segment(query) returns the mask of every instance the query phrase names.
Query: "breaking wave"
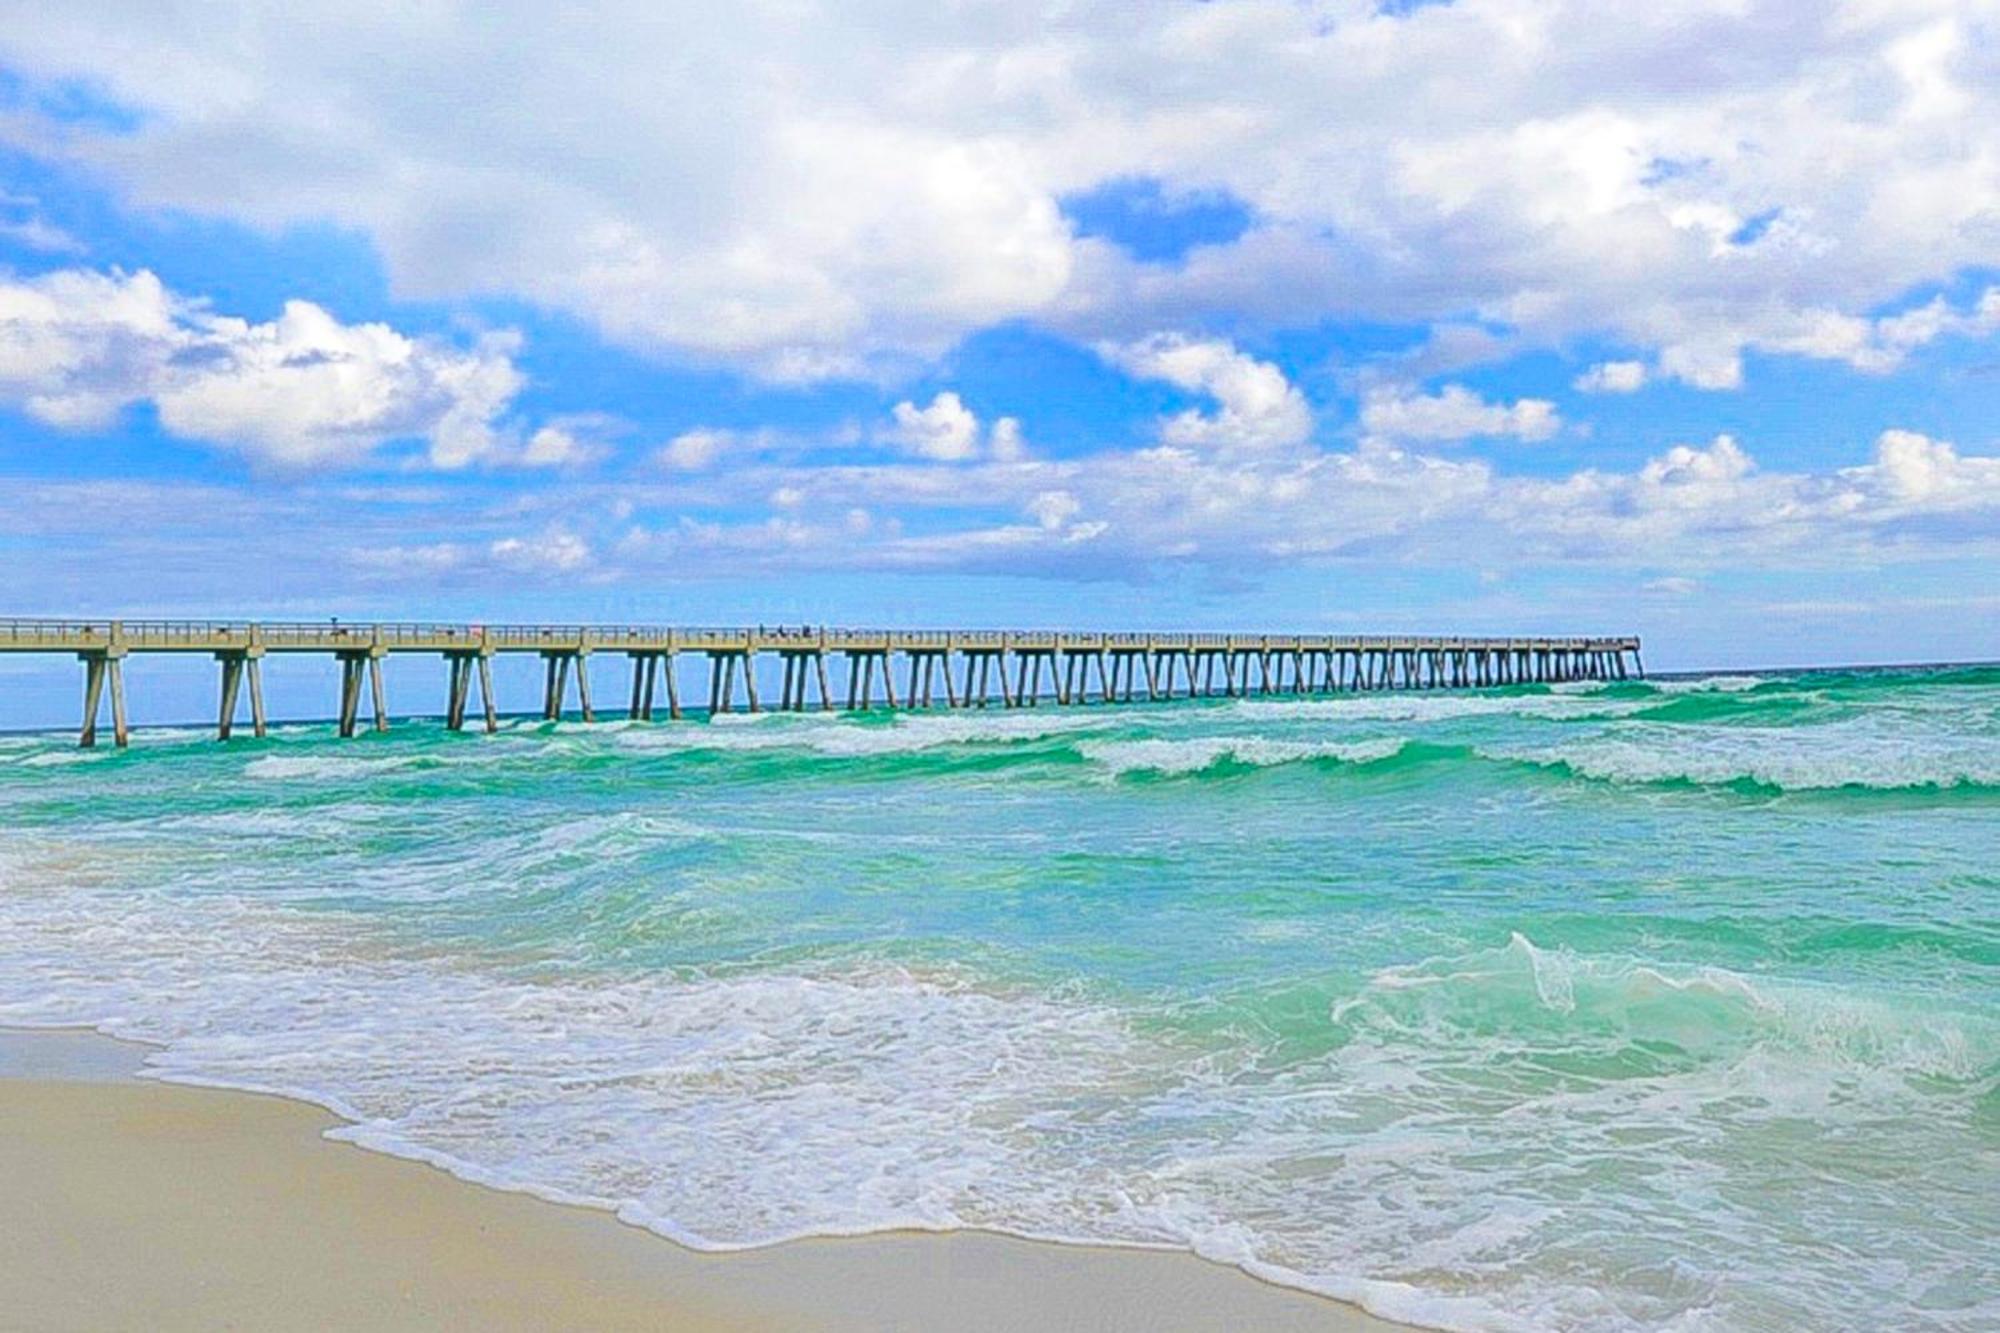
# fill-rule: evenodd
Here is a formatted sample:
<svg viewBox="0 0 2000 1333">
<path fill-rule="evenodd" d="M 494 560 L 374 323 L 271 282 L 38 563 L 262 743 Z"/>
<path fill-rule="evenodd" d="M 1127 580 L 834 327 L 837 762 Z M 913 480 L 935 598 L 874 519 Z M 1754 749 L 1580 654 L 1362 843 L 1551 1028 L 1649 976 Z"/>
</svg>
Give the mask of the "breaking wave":
<svg viewBox="0 0 2000 1333">
<path fill-rule="evenodd" d="M 1390 759 L 1402 751 L 1406 742 L 1391 738 L 1350 742 L 1297 742 L 1246 736 L 1220 736 L 1175 740 L 1084 741 L 1075 748 L 1082 757 L 1116 775 L 1137 774 L 1175 775 L 1261 768 L 1314 761 L 1359 765 Z"/>
</svg>

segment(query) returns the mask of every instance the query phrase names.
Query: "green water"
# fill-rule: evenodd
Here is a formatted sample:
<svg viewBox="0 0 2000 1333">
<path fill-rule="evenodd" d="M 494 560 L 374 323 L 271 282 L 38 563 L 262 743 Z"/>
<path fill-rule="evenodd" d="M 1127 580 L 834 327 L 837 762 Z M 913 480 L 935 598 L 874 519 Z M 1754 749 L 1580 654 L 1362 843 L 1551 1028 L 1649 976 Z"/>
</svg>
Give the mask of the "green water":
<svg viewBox="0 0 2000 1333">
<path fill-rule="evenodd" d="M 2000 1316 L 2000 669 L 1805 674 L 1575 688 L 644 725 L 512 724 L 492 738 L 417 720 L 347 743 L 314 726 L 223 746 L 191 732 L 140 733 L 129 753 L 75 751 L 68 736 L 0 738 L 0 1022 L 94 1024 L 163 1042 L 162 1074 L 309 1095 L 356 1120 L 346 1136 L 494 1182 L 607 1205 L 683 1241 L 712 1248 L 910 1225 L 1178 1246 L 1417 1321 L 1448 1328 L 1996 1328 Z"/>
</svg>

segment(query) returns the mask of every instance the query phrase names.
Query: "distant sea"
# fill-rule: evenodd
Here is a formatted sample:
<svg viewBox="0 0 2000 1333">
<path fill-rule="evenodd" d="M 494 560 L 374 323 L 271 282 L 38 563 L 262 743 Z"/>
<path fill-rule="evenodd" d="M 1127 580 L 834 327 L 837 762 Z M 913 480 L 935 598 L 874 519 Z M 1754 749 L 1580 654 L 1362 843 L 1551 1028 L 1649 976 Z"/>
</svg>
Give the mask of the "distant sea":
<svg viewBox="0 0 2000 1333">
<path fill-rule="evenodd" d="M 2000 667 L 1766 674 L 1493 691 L 639 724 L 510 722 L 492 738 L 417 719 L 344 743 L 321 724 L 222 745 L 194 730 L 140 730 L 129 752 L 75 750 L 72 735 L 0 737 L 0 1023 L 83 1024 L 161 1044 L 159 1075 L 308 1097 L 355 1121 L 338 1136 L 562 1200 L 590 1202 L 703 1249 L 913 1226 L 1181 1248 L 1440 1329 L 1995 1329 L 2000 1316 Z"/>
</svg>

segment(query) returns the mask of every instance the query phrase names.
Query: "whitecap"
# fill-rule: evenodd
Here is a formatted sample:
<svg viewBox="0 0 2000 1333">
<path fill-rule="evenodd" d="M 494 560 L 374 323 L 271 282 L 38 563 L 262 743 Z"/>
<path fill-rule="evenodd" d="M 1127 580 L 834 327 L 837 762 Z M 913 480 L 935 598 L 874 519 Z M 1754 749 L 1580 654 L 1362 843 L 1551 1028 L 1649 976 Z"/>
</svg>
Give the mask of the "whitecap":
<svg viewBox="0 0 2000 1333">
<path fill-rule="evenodd" d="M 1304 699 L 1238 699 L 1230 707 L 1249 718 L 1405 721 L 1419 724 L 1468 718 L 1521 717 L 1551 720 L 1611 719 L 1629 716 L 1651 706 L 1646 699 L 1605 699 L 1582 694 L 1431 694 L 1393 691 Z"/>
<path fill-rule="evenodd" d="M 249 761 L 242 770 L 245 776 L 267 780 L 292 781 L 335 781 L 410 768 L 418 762 L 417 756 L 408 755 L 380 756 L 280 755 L 265 755 Z"/>
<path fill-rule="evenodd" d="M 1117 775 L 1140 772 L 1176 775 L 1202 772 L 1227 763 L 1259 768 L 1328 759 L 1361 765 L 1392 757 L 1404 748 L 1404 740 L 1393 738 L 1346 741 L 1304 742 L 1252 736 L 1216 736 L 1199 738 L 1084 741 L 1077 748 L 1085 758 Z"/>
<path fill-rule="evenodd" d="M 1743 693 L 1772 682 L 1776 678 L 1750 675 L 1718 675 L 1689 679 L 1655 679 L 1648 682 L 1657 692 L 1669 694 L 1698 693 Z"/>
<path fill-rule="evenodd" d="M 1490 758 L 1561 767 L 1587 777 L 1623 783 L 1686 782 L 1710 787 L 1746 782 L 1787 791 L 1816 791 L 1851 787 L 1884 790 L 2000 785 L 2000 738 L 1928 733 L 1907 726 L 1887 727 L 1872 720 L 1787 728 L 1701 727 L 1666 724 L 1639 724 L 1549 746 L 1480 746 L 1478 753 Z"/>
</svg>

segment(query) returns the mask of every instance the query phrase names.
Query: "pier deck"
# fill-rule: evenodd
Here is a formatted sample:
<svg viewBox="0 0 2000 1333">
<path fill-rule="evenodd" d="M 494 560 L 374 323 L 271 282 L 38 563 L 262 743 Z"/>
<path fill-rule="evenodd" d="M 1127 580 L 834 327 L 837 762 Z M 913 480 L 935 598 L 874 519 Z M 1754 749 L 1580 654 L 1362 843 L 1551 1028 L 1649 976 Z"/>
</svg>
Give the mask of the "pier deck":
<svg viewBox="0 0 2000 1333">
<path fill-rule="evenodd" d="M 748 711 L 763 711 L 755 665 L 766 656 L 780 659 L 783 679 L 776 710 L 873 708 L 877 681 L 887 708 L 1067 706 L 1217 696 L 1326 694 L 1361 690 L 1471 688 L 1576 680 L 1620 680 L 1644 674 L 1638 637 L 1481 637 L 1091 632 L 1036 630 L 898 630 L 815 627 L 698 627 L 530 624 L 379 623 L 44 619 L 0 619 L 0 653 L 73 653 L 85 667 L 82 746 L 94 745 L 103 696 L 110 695 L 115 743 L 128 743 L 123 661 L 133 653 L 207 653 L 220 664 L 219 737 L 230 738 L 246 682 L 254 734 L 266 734 L 260 659 L 271 653 L 325 653 L 341 663 L 338 727 L 344 737 L 357 733 L 366 678 L 375 730 L 387 729 L 388 713 L 381 663 L 390 654 L 441 655 L 449 667 L 447 726 L 463 728 L 475 677 L 487 731 L 498 726 L 489 661 L 502 653 L 537 653 L 545 662 L 542 716 L 552 720 L 565 715 L 573 675 L 581 717 L 594 721 L 587 663 L 594 653 L 625 653 L 633 667 L 627 717 L 650 721 L 658 683 L 665 680 L 667 717 L 684 716 L 675 663 L 684 652 L 707 658 L 709 714 L 734 710 L 740 680 Z M 836 656 L 843 662 L 844 702 L 838 705 L 827 665 Z M 897 665 L 906 669 L 899 699 Z"/>
</svg>

